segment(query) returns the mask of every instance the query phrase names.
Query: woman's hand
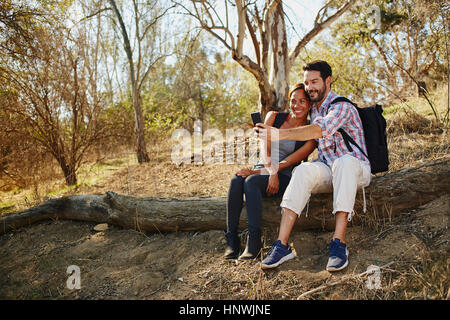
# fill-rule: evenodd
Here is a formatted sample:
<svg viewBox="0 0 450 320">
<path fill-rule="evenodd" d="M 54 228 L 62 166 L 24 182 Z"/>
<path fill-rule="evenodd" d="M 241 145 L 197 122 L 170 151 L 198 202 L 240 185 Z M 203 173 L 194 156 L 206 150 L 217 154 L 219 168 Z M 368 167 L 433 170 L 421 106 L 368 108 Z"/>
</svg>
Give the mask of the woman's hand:
<svg viewBox="0 0 450 320">
<path fill-rule="evenodd" d="M 279 181 L 278 174 L 276 173 L 271 175 L 270 174 L 268 185 L 266 189 L 266 192 L 267 196 L 271 196 L 277 193 L 278 193 L 279 187 Z"/>
<path fill-rule="evenodd" d="M 255 173 L 253 170 L 246 168 L 242 168 L 244 169 L 241 169 L 235 173 L 238 176 L 240 176 L 244 178 L 249 177 L 247 176 L 251 175 Z"/>
</svg>

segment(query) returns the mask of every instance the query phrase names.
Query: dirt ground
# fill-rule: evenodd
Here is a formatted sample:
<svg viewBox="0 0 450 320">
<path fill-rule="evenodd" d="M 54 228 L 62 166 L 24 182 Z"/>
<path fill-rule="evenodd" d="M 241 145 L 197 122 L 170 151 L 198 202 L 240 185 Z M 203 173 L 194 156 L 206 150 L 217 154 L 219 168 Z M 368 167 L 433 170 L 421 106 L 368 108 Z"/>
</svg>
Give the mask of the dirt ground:
<svg viewBox="0 0 450 320">
<path fill-rule="evenodd" d="M 410 212 L 405 212 L 393 221 L 384 223 L 376 232 L 363 226 L 349 226 L 347 240 L 350 254 L 348 268 L 338 273 L 330 273 L 324 270 L 328 256 L 327 245 L 333 233 L 319 230 L 292 233 L 290 241 L 297 256 L 274 270 L 261 271 L 258 261 L 226 261 L 221 257 L 225 248 L 224 232 L 220 230 L 204 232 L 152 233 L 145 234 L 112 226 L 105 231 L 97 232 L 93 223 L 68 221 L 47 221 L 0 236 L 0 299 L 159 299 L 163 300 L 186 299 L 297 299 L 301 294 L 325 284 L 339 283 L 304 297 L 304 299 L 449 299 L 449 232 L 450 196 L 446 195 Z M 365 277 L 358 277 L 370 265 L 382 266 L 390 262 L 394 262 L 381 271 L 381 288 L 368 290 Z M 81 289 L 69 289 L 67 284 L 70 276 L 66 269 L 74 264 L 80 268 Z M 264 229 L 264 252 L 267 252 L 277 235 L 277 230 Z M 244 230 L 241 235 L 243 240 L 247 235 Z"/>
</svg>

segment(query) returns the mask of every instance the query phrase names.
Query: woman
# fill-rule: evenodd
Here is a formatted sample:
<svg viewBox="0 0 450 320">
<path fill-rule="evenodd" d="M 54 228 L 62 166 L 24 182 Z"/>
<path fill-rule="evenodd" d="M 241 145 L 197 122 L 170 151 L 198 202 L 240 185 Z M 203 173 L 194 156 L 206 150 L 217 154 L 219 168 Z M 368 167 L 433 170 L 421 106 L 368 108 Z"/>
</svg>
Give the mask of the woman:
<svg viewBox="0 0 450 320">
<path fill-rule="evenodd" d="M 262 196 L 282 196 L 290 180 L 292 167 L 306 159 L 316 146 L 315 140 L 298 143 L 292 140 L 280 140 L 279 145 L 279 161 L 278 166 L 272 166 L 270 154 L 270 141 L 267 146 L 268 163 L 262 165 L 261 158 L 256 166 L 252 169 L 245 168 L 238 171 L 232 179 L 229 188 L 227 206 L 227 230 L 226 234 L 227 246 L 224 256 L 227 259 L 232 259 L 247 260 L 257 258 L 261 249 Z M 285 129 L 306 125 L 311 103 L 305 91 L 304 85 L 301 83 L 294 86 L 289 95 L 290 103 L 290 111 L 280 128 Z M 248 218 L 248 232 L 247 245 L 245 251 L 239 257 L 240 250 L 240 241 L 238 235 L 238 226 L 245 193 L 246 207 Z M 271 111 L 266 115 L 265 124 L 272 126 L 281 119 L 282 114 Z"/>
</svg>

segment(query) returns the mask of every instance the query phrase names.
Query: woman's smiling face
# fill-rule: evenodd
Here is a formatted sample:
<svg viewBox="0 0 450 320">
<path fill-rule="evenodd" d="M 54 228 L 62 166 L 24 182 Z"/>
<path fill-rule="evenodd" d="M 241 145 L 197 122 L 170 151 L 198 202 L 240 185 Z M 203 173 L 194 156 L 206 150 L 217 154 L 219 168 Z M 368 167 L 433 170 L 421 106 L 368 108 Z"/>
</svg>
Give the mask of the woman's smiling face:
<svg viewBox="0 0 450 320">
<path fill-rule="evenodd" d="M 299 118 L 307 117 L 311 104 L 305 92 L 305 90 L 301 89 L 299 89 L 292 92 L 290 102 L 291 111 L 294 116 L 294 117 Z"/>
</svg>

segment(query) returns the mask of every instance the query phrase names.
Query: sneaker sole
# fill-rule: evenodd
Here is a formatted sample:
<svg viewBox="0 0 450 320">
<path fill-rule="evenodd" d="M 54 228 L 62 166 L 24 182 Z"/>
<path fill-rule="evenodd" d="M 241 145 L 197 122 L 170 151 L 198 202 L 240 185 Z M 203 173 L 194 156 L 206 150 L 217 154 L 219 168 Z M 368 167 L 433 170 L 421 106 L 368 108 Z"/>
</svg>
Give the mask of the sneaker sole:
<svg viewBox="0 0 450 320">
<path fill-rule="evenodd" d="M 261 263 L 261 269 L 269 269 L 277 267 L 281 264 L 295 257 L 293 253 L 290 253 L 282 258 L 277 262 L 271 265 L 269 265 Z"/>
<path fill-rule="evenodd" d="M 233 255 L 231 256 L 223 256 L 223 259 L 228 260 L 234 260 L 238 259 L 239 255 Z"/>
</svg>

